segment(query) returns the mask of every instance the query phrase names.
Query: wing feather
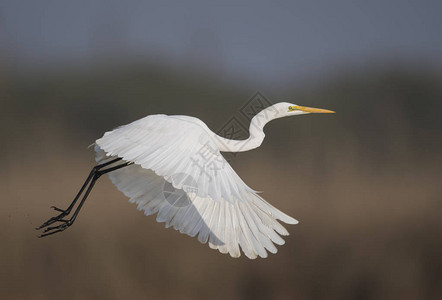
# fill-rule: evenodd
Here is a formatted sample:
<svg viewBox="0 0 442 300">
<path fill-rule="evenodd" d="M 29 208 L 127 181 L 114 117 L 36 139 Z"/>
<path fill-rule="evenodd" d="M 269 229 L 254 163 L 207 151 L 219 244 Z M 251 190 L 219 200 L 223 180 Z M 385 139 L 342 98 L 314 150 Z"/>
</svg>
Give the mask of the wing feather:
<svg viewBox="0 0 442 300">
<path fill-rule="evenodd" d="M 229 241 L 229 254 L 233 257 L 239 257 L 240 255 L 239 242 L 239 235 L 238 230 L 239 232 L 238 224 L 236 216 L 234 209 L 234 205 L 233 205 L 229 203 L 228 206 L 229 213 L 231 225 L 232 230 L 230 234 L 231 236 L 231 241 Z"/>
<path fill-rule="evenodd" d="M 201 222 L 201 230 L 199 231 L 198 240 L 202 243 L 204 244 L 208 241 L 210 233 L 210 226 L 212 222 L 212 218 L 216 213 L 214 207 L 215 209 L 215 201 L 210 201 L 210 204 L 206 210 L 206 216 L 203 216 L 203 220 L 205 220 Z"/>
<path fill-rule="evenodd" d="M 247 257 L 251 259 L 255 259 L 257 256 L 257 254 L 254 249 L 252 237 L 250 235 L 249 229 L 246 224 L 242 213 L 239 208 L 238 203 L 235 204 L 236 215 L 237 217 L 240 230 L 239 235 L 239 241 L 241 248 Z"/>
<path fill-rule="evenodd" d="M 214 202 L 213 215 L 212 213 L 211 221 L 208 225 L 209 231 L 209 247 L 213 249 L 217 249 L 217 240 L 218 240 L 217 236 L 219 233 L 219 228 L 220 210 L 221 212 L 220 206 L 221 206 L 220 202 Z"/>
</svg>

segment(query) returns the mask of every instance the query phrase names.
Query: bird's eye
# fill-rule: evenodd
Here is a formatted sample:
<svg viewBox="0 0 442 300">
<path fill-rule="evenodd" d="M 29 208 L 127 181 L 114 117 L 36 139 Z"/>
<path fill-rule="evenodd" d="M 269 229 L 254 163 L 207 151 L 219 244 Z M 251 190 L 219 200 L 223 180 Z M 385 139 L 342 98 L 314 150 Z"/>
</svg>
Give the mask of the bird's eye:
<svg viewBox="0 0 442 300">
<path fill-rule="evenodd" d="M 289 112 L 292 111 L 296 110 L 295 109 L 293 106 L 289 106 L 288 109 Z"/>
</svg>

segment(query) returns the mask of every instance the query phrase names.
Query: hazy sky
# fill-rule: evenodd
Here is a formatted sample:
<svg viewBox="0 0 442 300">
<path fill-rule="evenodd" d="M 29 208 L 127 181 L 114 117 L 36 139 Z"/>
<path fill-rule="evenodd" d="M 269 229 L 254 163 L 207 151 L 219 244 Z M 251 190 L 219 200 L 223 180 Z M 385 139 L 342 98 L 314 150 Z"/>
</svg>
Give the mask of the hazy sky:
<svg viewBox="0 0 442 300">
<path fill-rule="evenodd" d="M 334 68 L 349 67 L 391 60 L 422 62 L 442 67 L 442 1 L 371 0 L 357 1 L 239 1 L 138 1 L 134 0 L 116 1 L 84 0 L 67 1 L 57 0 L 3 0 L 0 4 L 0 56 L 2 60 L 19 67 L 89 63 L 97 59 L 116 58 L 136 58 L 175 65 L 179 67 L 200 66 L 234 78 L 246 77 L 259 82 L 276 82 L 289 77 L 317 76 Z"/>
</svg>

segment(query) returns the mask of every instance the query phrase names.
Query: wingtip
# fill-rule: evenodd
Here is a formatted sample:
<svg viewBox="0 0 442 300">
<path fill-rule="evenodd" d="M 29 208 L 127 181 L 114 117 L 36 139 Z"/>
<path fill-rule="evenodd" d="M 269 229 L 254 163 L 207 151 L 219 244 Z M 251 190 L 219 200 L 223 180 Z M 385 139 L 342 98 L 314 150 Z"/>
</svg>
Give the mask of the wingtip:
<svg viewBox="0 0 442 300">
<path fill-rule="evenodd" d="M 282 215 L 279 219 L 283 222 L 287 224 L 294 225 L 298 224 L 299 222 L 298 220 L 287 215 L 283 216 L 282 218 Z"/>
</svg>

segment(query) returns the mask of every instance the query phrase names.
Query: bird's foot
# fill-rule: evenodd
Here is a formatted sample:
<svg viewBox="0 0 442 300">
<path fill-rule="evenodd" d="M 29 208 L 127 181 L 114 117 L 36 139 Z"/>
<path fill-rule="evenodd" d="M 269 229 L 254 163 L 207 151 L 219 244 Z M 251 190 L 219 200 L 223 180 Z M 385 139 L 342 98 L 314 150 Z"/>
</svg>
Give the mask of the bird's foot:
<svg viewBox="0 0 442 300">
<path fill-rule="evenodd" d="M 64 231 L 66 229 L 73 224 L 73 222 L 72 220 L 68 220 L 60 219 L 56 221 L 58 222 L 62 222 L 62 224 L 55 226 L 48 227 L 44 229 L 42 234 L 38 237 L 43 237 L 54 234 L 55 233 Z"/>
<path fill-rule="evenodd" d="M 51 208 L 57 211 L 64 213 L 66 213 L 66 210 L 61 209 L 56 207 L 57 206 L 52 206 L 49 208 Z"/>
<path fill-rule="evenodd" d="M 70 212 L 70 210 L 63 210 L 58 208 L 54 206 L 51 206 L 51 208 L 62 213 L 56 216 L 51 218 L 45 222 L 40 226 L 34 229 L 39 230 L 48 226 L 56 222 L 61 221 L 61 222 L 66 221 L 62 219 L 67 216 Z"/>
</svg>

